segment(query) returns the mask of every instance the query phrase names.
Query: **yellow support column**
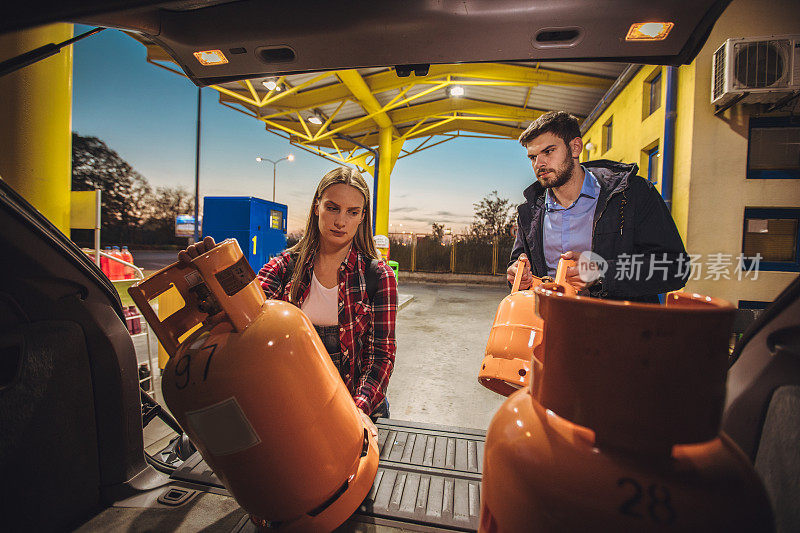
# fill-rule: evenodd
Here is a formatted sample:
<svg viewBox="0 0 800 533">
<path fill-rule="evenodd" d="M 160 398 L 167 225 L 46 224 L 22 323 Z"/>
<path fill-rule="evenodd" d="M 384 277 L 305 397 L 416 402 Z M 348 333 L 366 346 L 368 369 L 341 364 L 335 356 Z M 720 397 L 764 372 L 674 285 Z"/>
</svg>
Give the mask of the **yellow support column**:
<svg viewBox="0 0 800 533">
<path fill-rule="evenodd" d="M 69 236 L 71 173 L 72 46 L 68 46 L 56 55 L 0 78 L 0 176 L 63 232 Z M 58 43 L 73 37 L 73 26 L 69 24 L 55 24 L 0 36 L 0 62 L 49 43 Z"/>
<path fill-rule="evenodd" d="M 379 166 L 376 223 L 376 235 L 388 235 L 388 221 L 390 190 L 390 176 L 403 144 L 403 139 L 392 140 L 392 127 L 385 127 L 380 129 L 379 134 Z"/>
</svg>

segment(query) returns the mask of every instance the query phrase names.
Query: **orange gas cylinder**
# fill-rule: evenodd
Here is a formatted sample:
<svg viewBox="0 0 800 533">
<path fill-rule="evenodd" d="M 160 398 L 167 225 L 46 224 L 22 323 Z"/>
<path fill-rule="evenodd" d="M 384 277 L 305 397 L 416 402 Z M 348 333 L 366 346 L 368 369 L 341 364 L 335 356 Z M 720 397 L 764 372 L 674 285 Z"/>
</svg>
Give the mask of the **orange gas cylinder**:
<svg viewBox="0 0 800 533">
<path fill-rule="evenodd" d="M 258 525 L 279 526 L 281 531 L 331 531 L 347 519 L 356 509 L 371 488 L 378 466 L 377 443 L 365 426 L 350 395 L 309 319 L 297 307 L 282 301 L 266 299 L 253 271 L 235 240 L 230 239 L 192 260 L 190 266 L 175 263 L 128 290 L 170 356 L 162 377 L 164 400 L 211 468 Z M 186 303 L 184 307 L 160 322 L 148 302 L 174 285 Z M 203 326 L 178 343 L 185 333 L 201 322 Z"/>
<path fill-rule="evenodd" d="M 502 300 L 498 308 L 490 333 L 478 378 L 479 383 L 493 391 L 506 396 L 527 385 L 529 380 L 533 354 L 541 349 L 542 329 L 542 319 L 534 313 L 535 299 L 534 288 L 553 279 L 548 277 L 541 278 L 534 276 L 530 290 L 519 290 L 523 268 L 518 268 L 510 294 Z M 571 294 L 575 294 L 575 290 L 565 282 L 567 268 L 575 266 L 576 262 L 572 260 L 559 259 L 555 281 Z"/>
<path fill-rule="evenodd" d="M 487 433 L 484 462 L 480 532 L 643 531 L 772 531 L 773 521 L 766 493 L 747 458 L 719 428 L 724 397 L 729 335 L 735 309 L 725 301 L 693 294 L 671 293 L 665 306 L 569 296 L 555 291 L 555 283 L 537 286 L 537 311 L 544 322 L 543 352 L 547 358 L 535 366 L 532 385 L 511 395 L 493 418 Z"/>
</svg>

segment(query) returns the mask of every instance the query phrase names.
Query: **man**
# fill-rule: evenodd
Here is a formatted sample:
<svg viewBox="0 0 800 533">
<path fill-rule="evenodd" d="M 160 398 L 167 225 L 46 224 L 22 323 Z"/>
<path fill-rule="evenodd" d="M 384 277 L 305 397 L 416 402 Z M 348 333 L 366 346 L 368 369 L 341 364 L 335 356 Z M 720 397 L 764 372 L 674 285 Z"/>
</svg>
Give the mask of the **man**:
<svg viewBox="0 0 800 533">
<path fill-rule="evenodd" d="M 582 294 L 603 298 L 658 303 L 658 294 L 682 288 L 688 276 L 688 256 L 670 213 L 660 195 L 650 182 L 636 175 L 638 165 L 599 160 L 580 165 L 578 161 L 583 145 L 577 119 L 565 112 L 548 112 L 533 122 L 518 140 L 527 149 L 537 180 L 523 192 L 527 202 L 518 206 L 516 238 L 507 274 L 511 283 L 519 267 L 525 268 L 520 289 L 530 288 L 533 276 L 554 276 L 559 258 L 580 260 L 580 265 L 567 270 L 567 282 Z M 590 262 L 600 269 L 591 271 L 586 267 Z"/>
</svg>

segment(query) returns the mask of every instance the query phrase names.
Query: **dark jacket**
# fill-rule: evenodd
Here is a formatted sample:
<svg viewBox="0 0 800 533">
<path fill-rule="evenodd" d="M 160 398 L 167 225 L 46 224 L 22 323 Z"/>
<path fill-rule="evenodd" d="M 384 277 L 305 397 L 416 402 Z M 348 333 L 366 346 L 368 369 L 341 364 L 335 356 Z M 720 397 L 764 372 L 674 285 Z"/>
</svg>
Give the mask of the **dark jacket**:
<svg viewBox="0 0 800 533">
<path fill-rule="evenodd" d="M 592 251 L 605 259 L 610 266 L 600 282 L 590 287 L 587 293 L 596 297 L 658 303 L 657 295 L 683 287 L 689 274 L 688 259 L 683 243 L 671 215 L 659 193 L 650 182 L 636 175 L 638 168 L 636 164 L 626 164 L 605 160 L 589 161 L 583 165 L 597 178 L 600 188 L 593 220 Z M 510 266 L 523 252 L 530 258 L 533 275 L 541 277 L 548 273 L 543 250 L 543 225 L 545 210 L 545 190 L 537 180 L 523 192 L 527 202 L 518 206 L 517 220 L 518 226 L 516 239 L 511 255 Z M 641 274 L 638 279 L 630 279 L 632 254 L 641 254 Z M 662 269 L 666 266 L 666 277 Z"/>
</svg>

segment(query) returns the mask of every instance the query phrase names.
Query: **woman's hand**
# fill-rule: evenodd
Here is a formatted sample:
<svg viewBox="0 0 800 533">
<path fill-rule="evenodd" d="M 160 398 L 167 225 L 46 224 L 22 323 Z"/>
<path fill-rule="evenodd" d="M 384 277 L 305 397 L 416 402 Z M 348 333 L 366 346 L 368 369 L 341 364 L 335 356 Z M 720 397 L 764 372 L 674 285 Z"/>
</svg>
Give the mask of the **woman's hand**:
<svg viewBox="0 0 800 533">
<path fill-rule="evenodd" d="M 206 236 L 201 242 L 188 246 L 186 250 L 183 250 L 178 253 L 178 262 L 183 266 L 188 266 L 191 260 L 217 246 L 212 236 Z"/>
<path fill-rule="evenodd" d="M 359 409 L 360 414 L 365 426 L 373 436 L 373 437 L 377 438 L 378 434 L 377 428 L 369 416 L 364 412 Z"/>
</svg>

